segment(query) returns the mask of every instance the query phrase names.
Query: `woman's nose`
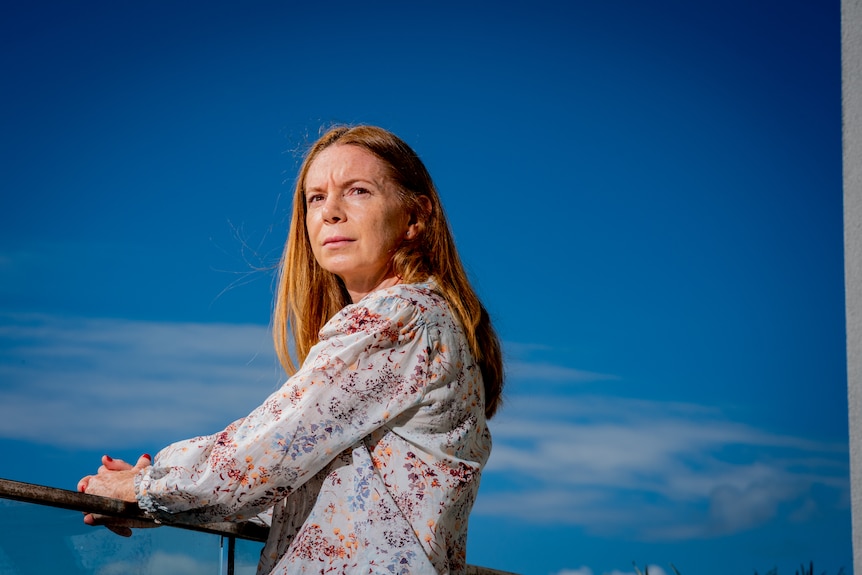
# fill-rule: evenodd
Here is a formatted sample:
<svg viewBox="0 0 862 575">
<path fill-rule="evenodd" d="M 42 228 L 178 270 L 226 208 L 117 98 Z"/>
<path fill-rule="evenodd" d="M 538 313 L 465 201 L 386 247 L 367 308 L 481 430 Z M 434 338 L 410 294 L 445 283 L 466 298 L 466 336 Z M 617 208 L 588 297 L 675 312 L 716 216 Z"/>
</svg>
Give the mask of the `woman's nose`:
<svg viewBox="0 0 862 575">
<path fill-rule="evenodd" d="M 335 223 L 340 222 L 346 219 L 340 197 L 336 194 L 330 194 L 326 199 L 323 207 L 322 214 L 324 221 L 328 223 Z"/>
</svg>

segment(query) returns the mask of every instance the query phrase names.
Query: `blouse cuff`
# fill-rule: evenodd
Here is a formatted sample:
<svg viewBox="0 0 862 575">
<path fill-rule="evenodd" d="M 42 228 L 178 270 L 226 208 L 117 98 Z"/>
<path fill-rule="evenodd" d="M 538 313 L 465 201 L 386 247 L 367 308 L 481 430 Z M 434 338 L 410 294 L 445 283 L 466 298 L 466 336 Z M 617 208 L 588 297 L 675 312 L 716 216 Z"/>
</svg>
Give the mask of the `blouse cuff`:
<svg viewBox="0 0 862 575">
<path fill-rule="evenodd" d="M 152 475 L 152 466 L 148 466 L 134 476 L 134 488 L 137 501 L 140 508 L 152 515 L 157 523 L 161 523 L 160 519 L 170 515 L 167 508 L 158 504 L 149 494 L 149 489 L 153 482 Z"/>
</svg>

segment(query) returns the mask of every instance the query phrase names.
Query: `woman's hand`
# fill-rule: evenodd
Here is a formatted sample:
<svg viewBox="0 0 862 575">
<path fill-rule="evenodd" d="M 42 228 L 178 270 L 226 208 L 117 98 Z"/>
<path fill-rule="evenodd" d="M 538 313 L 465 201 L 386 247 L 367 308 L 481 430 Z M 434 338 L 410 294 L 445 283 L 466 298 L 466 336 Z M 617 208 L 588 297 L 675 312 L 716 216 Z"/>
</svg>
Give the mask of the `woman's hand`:
<svg viewBox="0 0 862 575">
<path fill-rule="evenodd" d="M 114 459 L 106 455 L 102 457 L 102 464 L 95 475 L 86 476 L 79 481 L 77 487 L 79 492 L 133 502 L 137 501 L 134 486 L 134 478 L 140 470 L 151 465 L 151 457 L 146 454 L 139 458 L 134 466 L 122 460 Z M 130 536 L 132 527 L 144 528 L 156 526 L 152 523 L 118 518 L 95 514 L 86 514 L 83 521 L 89 525 L 103 525 L 115 533 L 126 537 Z"/>
</svg>

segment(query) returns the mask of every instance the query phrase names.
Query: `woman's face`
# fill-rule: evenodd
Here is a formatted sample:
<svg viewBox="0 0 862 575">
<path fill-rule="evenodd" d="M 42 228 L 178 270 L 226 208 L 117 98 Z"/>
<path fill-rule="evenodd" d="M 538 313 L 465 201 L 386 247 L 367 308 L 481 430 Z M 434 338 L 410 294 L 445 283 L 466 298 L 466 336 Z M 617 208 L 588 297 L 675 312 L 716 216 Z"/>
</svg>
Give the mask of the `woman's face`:
<svg viewBox="0 0 862 575">
<path fill-rule="evenodd" d="M 371 153 L 358 146 L 334 144 L 320 152 L 310 165 L 305 178 L 306 228 L 315 258 L 322 267 L 341 278 L 354 302 L 375 289 L 394 285 L 398 280 L 392 267 L 392 256 L 405 237 L 416 231 L 398 195 L 398 189 L 389 176 L 386 165 Z"/>
</svg>

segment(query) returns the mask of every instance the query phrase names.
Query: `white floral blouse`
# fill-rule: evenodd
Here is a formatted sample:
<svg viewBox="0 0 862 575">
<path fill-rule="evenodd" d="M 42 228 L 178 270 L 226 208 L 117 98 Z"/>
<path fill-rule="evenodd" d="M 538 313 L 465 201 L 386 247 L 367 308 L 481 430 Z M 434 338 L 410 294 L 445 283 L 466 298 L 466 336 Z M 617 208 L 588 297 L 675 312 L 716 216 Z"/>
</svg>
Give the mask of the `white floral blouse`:
<svg viewBox="0 0 862 575">
<path fill-rule="evenodd" d="M 272 507 L 271 532 L 260 557 L 259 574 L 316 573 L 465 574 L 468 517 L 478 489 L 480 473 L 490 453 L 491 442 L 485 419 L 483 381 L 460 326 L 442 297 L 430 282 L 381 289 L 340 311 L 320 331 L 320 342 L 313 347 L 299 371 L 246 418 L 236 421 L 220 433 L 173 443 L 156 455 L 153 465 L 135 478 L 139 505 L 164 521 L 176 520 L 202 522 L 247 520 Z"/>
</svg>

